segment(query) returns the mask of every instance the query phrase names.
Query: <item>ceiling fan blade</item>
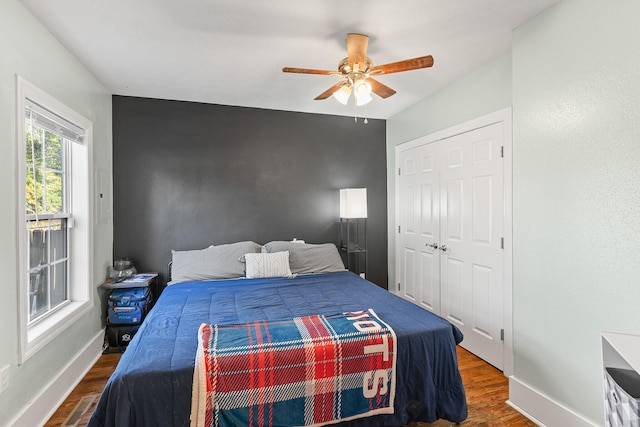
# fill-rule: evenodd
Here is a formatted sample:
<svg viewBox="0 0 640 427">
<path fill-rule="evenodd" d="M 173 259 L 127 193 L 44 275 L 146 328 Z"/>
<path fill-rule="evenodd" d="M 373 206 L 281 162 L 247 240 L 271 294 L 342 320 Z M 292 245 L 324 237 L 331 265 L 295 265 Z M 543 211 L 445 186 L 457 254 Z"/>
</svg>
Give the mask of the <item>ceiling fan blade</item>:
<svg viewBox="0 0 640 427">
<path fill-rule="evenodd" d="M 385 74 L 389 74 L 399 72 L 407 71 L 416 69 L 427 68 L 433 66 L 434 61 L 432 55 L 426 56 L 400 61 L 372 67 L 370 71 L 381 71 Z"/>
<path fill-rule="evenodd" d="M 337 83 L 321 94 L 317 96 L 314 100 L 322 100 L 326 99 L 341 88 L 343 86 L 344 82 L 343 83 L 342 81 Z"/>
<path fill-rule="evenodd" d="M 356 62 L 362 68 L 364 64 L 366 57 L 369 37 L 365 35 L 353 33 L 349 33 L 346 37 L 347 50 L 348 58 L 348 65 L 353 69 Z"/>
<path fill-rule="evenodd" d="M 387 98 L 395 94 L 396 91 L 387 86 L 372 78 L 368 78 L 367 81 L 371 84 L 372 92 L 373 92 L 382 98 Z"/>
<path fill-rule="evenodd" d="M 284 67 L 282 70 L 283 72 L 292 73 L 310 74 L 323 75 L 330 75 L 336 71 L 323 70 L 311 69 L 302 68 Z"/>
</svg>

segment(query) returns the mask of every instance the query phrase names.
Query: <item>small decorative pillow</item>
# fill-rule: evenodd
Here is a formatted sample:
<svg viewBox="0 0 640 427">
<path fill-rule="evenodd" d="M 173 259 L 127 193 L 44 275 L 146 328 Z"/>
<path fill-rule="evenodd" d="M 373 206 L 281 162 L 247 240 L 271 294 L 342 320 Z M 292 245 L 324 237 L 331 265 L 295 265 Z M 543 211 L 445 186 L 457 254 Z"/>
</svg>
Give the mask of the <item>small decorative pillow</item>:
<svg viewBox="0 0 640 427">
<path fill-rule="evenodd" d="M 252 278 L 281 277 L 293 277 L 289 265 L 289 251 L 281 251 L 283 252 L 267 253 L 249 253 L 245 254 L 246 270 L 246 278 Z"/>
</svg>

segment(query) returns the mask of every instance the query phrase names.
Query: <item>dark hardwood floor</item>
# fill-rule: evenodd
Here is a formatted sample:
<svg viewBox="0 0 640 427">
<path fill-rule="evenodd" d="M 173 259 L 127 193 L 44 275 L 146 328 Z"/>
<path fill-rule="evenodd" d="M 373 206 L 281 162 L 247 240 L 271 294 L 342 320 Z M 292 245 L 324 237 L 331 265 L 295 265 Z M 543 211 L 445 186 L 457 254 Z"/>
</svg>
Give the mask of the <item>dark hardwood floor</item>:
<svg viewBox="0 0 640 427">
<path fill-rule="evenodd" d="M 458 425 L 462 427 L 480 426 L 485 427 L 513 426 L 518 427 L 537 426 L 504 402 L 508 399 L 508 383 L 502 372 L 458 346 L 459 366 L 466 392 L 469 411 L 468 419 Z M 82 399 L 88 396 L 95 396 L 77 426 L 84 427 L 88 421 L 99 396 L 107 380 L 113 371 L 120 357 L 119 353 L 103 355 L 95 365 L 47 423 L 44 427 L 61 427 Z M 453 424 L 441 420 L 434 423 L 412 423 L 407 427 L 445 427 Z M 83 402 L 88 404 L 89 398 Z"/>
</svg>

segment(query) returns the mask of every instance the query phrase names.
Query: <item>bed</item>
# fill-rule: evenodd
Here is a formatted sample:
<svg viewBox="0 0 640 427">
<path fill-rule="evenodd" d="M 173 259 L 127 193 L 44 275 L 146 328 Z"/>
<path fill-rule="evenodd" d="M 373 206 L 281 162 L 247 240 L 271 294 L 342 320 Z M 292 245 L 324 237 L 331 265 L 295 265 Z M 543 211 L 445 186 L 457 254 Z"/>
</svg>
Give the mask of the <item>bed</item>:
<svg viewBox="0 0 640 427">
<path fill-rule="evenodd" d="M 459 423 L 467 417 L 466 398 L 457 364 L 456 346 L 463 338 L 461 332 L 450 323 L 342 268 L 312 268 L 313 273 L 304 272 L 310 263 L 305 261 L 306 254 L 317 263 L 319 257 L 303 250 L 316 248 L 311 245 L 293 247 L 283 242 L 266 247 L 274 253 L 287 252 L 288 260 L 282 258 L 275 264 L 284 265 L 285 272 L 283 277 L 262 277 L 241 255 L 243 278 L 214 279 L 195 268 L 192 261 L 171 270 L 180 275 L 180 280 L 165 289 L 126 350 L 103 392 L 88 426 L 189 426 L 196 354 L 198 347 L 198 331 L 201 324 L 220 325 L 267 320 L 285 319 L 308 315 L 342 313 L 371 309 L 394 330 L 397 341 L 396 387 L 393 414 L 383 414 L 343 421 L 340 425 L 356 427 L 375 426 L 401 426 L 413 421 L 433 422 L 439 418 Z M 207 263 L 206 257 L 198 257 L 196 264 Z M 265 250 L 263 246 L 252 248 L 256 252 Z M 174 252 L 173 262 L 181 259 Z M 330 265 L 341 265 L 331 258 Z M 188 270 L 197 272 L 192 275 L 183 273 Z M 327 259 L 318 261 L 326 267 Z M 266 272 L 266 276 L 275 274 L 273 270 Z M 221 261 L 218 255 L 213 262 Z"/>
</svg>

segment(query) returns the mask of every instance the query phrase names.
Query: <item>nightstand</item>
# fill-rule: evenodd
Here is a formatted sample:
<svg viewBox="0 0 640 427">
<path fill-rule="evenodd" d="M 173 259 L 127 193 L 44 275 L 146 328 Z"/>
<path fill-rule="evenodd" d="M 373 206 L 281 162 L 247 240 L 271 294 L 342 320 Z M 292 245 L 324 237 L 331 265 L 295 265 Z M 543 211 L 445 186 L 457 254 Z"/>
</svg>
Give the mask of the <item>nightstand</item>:
<svg viewBox="0 0 640 427">
<path fill-rule="evenodd" d="M 109 279 L 102 283 L 101 287 L 109 291 L 107 307 L 105 342 L 105 353 L 124 350 L 132 339 L 155 301 L 153 293 L 156 293 L 158 273 L 144 273 L 135 275 L 125 279 Z"/>
<path fill-rule="evenodd" d="M 341 235 L 340 250 L 345 267 L 349 270 L 364 277 L 367 271 L 367 250 L 366 227 L 366 218 L 341 218 L 340 223 Z"/>
</svg>

